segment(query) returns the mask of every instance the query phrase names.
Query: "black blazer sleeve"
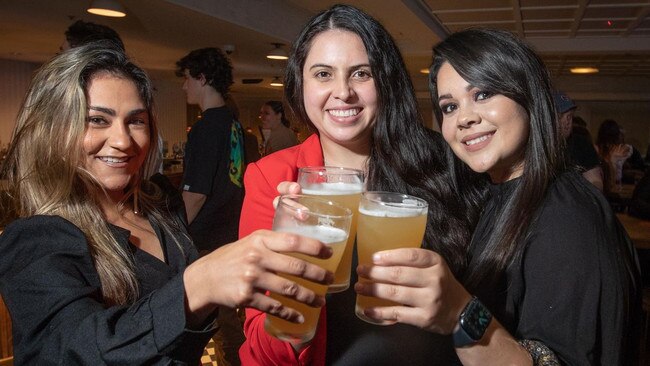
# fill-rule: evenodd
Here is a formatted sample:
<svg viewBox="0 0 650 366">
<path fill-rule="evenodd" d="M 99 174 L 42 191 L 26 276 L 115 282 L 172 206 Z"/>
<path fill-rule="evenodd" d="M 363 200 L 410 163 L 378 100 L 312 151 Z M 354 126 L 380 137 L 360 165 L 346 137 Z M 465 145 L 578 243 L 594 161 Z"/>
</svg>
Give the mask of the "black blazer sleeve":
<svg viewBox="0 0 650 366">
<path fill-rule="evenodd" d="M 184 294 L 182 275 L 177 275 L 162 287 L 141 298 L 130 306 L 108 306 L 101 300 L 99 279 L 88 250 L 87 242 L 82 232 L 70 222 L 55 216 L 36 216 L 31 218 L 19 220 L 8 226 L 0 239 L 0 290 L 12 317 L 16 364 L 39 364 L 84 365 L 107 364 L 169 364 L 175 347 L 184 343 L 191 332 L 185 329 Z"/>
</svg>

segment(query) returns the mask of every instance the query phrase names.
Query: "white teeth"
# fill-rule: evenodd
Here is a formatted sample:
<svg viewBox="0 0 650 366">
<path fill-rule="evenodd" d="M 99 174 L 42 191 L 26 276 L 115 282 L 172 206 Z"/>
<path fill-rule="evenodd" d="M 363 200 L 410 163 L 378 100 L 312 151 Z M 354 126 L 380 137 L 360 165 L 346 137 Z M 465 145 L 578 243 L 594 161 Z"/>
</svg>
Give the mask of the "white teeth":
<svg viewBox="0 0 650 366">
<path fill-rule="evenodd" d="M 484 135 L 482 136 L 465 142 L 466 145 L 470 146 L 481 142 L 487 140 L 489 136 L 488 135 Z"/>
<path fill-rule="evenodd" d="M 355 116 L 359 113 L 359 109 L 351 109 L 339 110 L 335 110 L 331 109 L 330 111 L 329 109 L 329 113 L 337 117 L 346 117 Z"/>
<path fill-rule="evenodd" d="M 119 163 L 127 161 L 128 158 L 126 157 L 122 158 L 108 157 L 100 157 L 99 159 L 105 162 L 110 163 Z"/>
</svg>

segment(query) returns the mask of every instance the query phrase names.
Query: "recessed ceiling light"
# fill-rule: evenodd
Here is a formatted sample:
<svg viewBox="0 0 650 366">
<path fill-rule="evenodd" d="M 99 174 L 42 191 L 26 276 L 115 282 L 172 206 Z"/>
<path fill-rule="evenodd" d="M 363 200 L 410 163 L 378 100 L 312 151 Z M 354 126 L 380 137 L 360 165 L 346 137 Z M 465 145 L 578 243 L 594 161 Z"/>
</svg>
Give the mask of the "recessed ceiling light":
<svg viewBox="0 0 650 366">
<path fill-rule="evenodd" d="M 92 14 L 103 16 L 112 17 L 126 17 L 126 12 L 120 3 L 116 0 L 94 0 L 86 11 Z"/>
<path fill-rule="evenodd" d="M 270 84 L 271 86 L 282 87 L 284 85 L 278 76 L 274 77 Z"/>
<path fill-rule="evenodd" d="M 575 67 L 570 69 L 571 73 L 578 74 L 585 74 L 598 73 L 599 71 L 599 69 L 594 67 Z"/>
</svg>

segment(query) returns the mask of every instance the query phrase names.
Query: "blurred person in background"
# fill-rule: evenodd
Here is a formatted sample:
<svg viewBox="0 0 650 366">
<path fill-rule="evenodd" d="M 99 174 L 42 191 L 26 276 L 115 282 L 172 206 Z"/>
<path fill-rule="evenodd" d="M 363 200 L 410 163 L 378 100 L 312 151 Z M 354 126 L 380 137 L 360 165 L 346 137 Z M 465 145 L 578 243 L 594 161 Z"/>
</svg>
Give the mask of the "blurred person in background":
<svg viewBox="0 0 650 366">
<path fill-rule="evenodd" d="M 125 48 L 123 42 L 116 31 L 109 27 L 104 25 L 78 20 L 67 28 L 65 32 L 65 40 L 61 46 L 60 49 L 64 51 L 68 49 L 84 45 L 88 43 L 102 40 L 109 41 L 120 50 L 125 51 Z"/>
<path fill-rule="evenodd" d="M 191 51 L 177 62 L 176 76 L 184 77 L 183 89 L 186 93 L 187 103 L 198 105 L 201 110 L 201 117 L 192 127 L 189 133 L 185 151 L 183 180 L 181 184 L 183 201 L 185 205 L 190 235 L 201 255 L 209 253 L 215 249 L 237 240 L 239 220 L 243 197 L 244 144 L 242 127 L 233 114 L 233 110 L 226 103 L 230 87 L 233 83 L 231 62 L 219 48 L 203 48 Z M 242 327 L 235 309 L 222 308 L 219 313 L 220 329 L 215 341 L 221 343 L 228 362 L 232 365 L 239 365 L 238 350 L 244 339 Z"/>
<path fill-rule="evenodd" d="M 264 149 L 264 156 L 268 155 L 272 153 L 298 144 L 299 143 L 295 133 L 290 127 L 290 123 L 286 117 L 283 103 L 279 101 L 268 101 L 261 107 L 260 116 L 262 128 L 268 131 L 269 135 L 265 140 Z"/>
<path fill-rule="evenodd" d="M 559 130 L 561 135 L 565 140 L 569 160 L 580 172 L 584 177 L 601 191 L 603 190 L 603 174 L 598 155 L 594 148 L 592 143 L 582 134 L 577 134 L 573 132 L 574 128 L 574 113 L 577 107 L 571 98 L 560 90 L 553 93 L 556 111 L 558 116 Z"/>
</svg>

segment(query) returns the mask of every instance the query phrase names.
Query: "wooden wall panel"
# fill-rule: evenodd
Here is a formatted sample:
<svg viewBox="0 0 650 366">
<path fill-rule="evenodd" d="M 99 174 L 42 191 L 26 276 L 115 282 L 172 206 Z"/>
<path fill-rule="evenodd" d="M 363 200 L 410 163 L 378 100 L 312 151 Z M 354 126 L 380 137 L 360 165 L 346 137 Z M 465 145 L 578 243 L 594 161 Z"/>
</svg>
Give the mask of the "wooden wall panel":
<svg viewBox="0 0 650 366">
<path fill-rule="evenodd" d="M 13 355 L 12 330 L 10 316 L 1 297 L 0 298 L 0 358 L 4 358 L 9 357 Z"/>
</svg>

